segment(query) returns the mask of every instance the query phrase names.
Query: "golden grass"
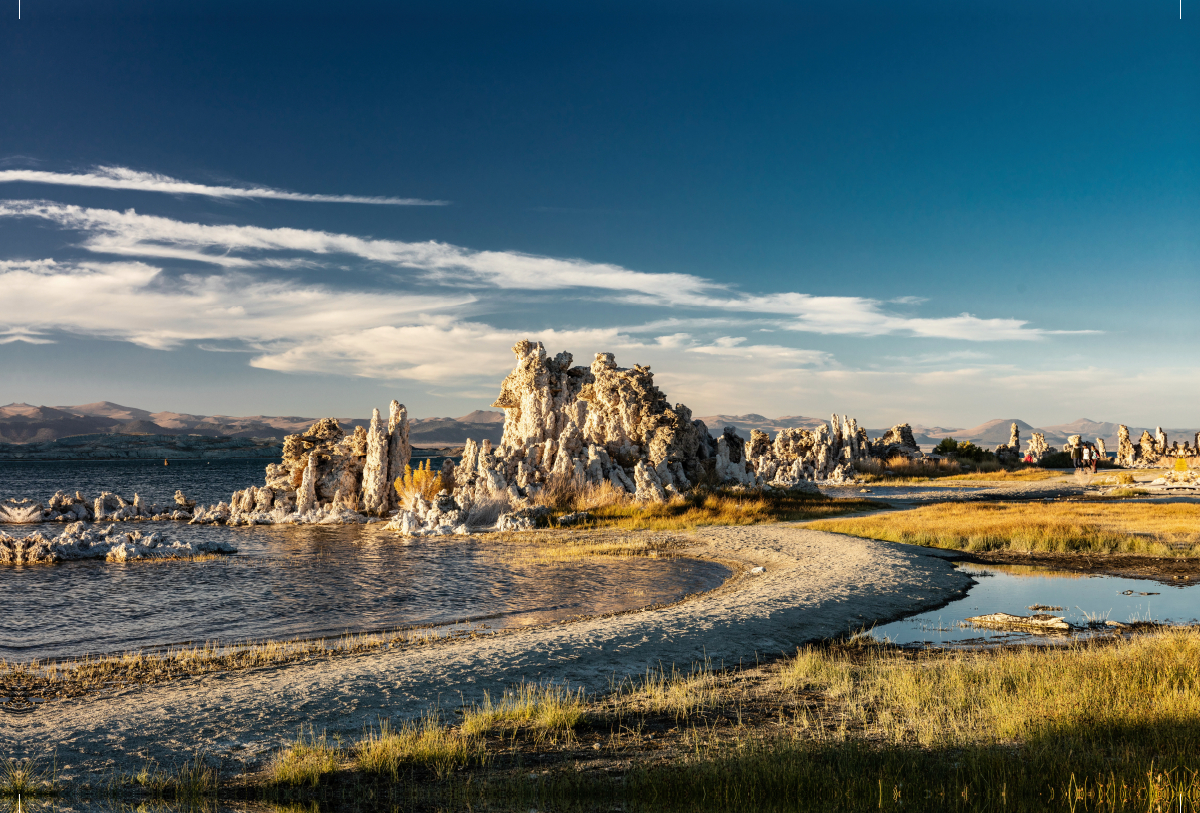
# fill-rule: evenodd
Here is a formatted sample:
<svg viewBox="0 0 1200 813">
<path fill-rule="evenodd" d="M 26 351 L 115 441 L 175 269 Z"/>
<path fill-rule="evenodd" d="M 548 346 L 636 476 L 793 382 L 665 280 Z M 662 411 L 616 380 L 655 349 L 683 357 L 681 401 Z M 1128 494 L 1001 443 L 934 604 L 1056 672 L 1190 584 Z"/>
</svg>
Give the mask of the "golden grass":
<svg viewBox="0 0 1200 813">
<path fill-rule="evenodd" d="M 433 470 L 431 466 L 431 459 L 426 459 L 424 464 L 419 464 L 415 470 L 409 465 L 405 465 L 405 473 L 394 481 L 393 486 L 400 498 L 402 505 L 410 505 L 413 498 L 418 496 L 431 501 L 444 489 L 453 490 L 453 482 L 447 482 L 442 476 L 440 470 Z"/>
<path fill-rule="evenodd" d="M 1149 505 L 1145 504 L 1073 503 L 1015 504 L 985 503 L 947 503 L 864 517 L 817 521 L 810 525 L 815 529 L 902 543 L 974 551 L 1010 550 L 1052 552 L 1126 553 L 1159 556 L 1200 556 L 1200 505 L 1184 504 Z"/>
<path fill-rule="evenodd" d="M 58 795 L 60 789 L 55 766 L 43 769 L 37 761 L 32 759 L 19 761 L 6 758 L 0 765 L 0 798 L 26 798 Z"/>
<path fill-rule="evenodd" d="M 304 785 L 316 787 L 323 778 L 340 770 L 342 756 L 340 746 L 330 742 L 325 734 L 318 736 L 310 729 L 307 739 L 302 729 L 296 739 L 276 753 L 266 769 L 272 784 L 297 786 Z"/>
<path fill-rule="evenodd" d="M 472 764 L 482 764 L 486 758 L 486 749 L 476 737 L 462 730 L 452 729 L 439 724 L 437 716 L 432 714 L 415 723 L 406 723 L 396 730 L 386 721 L 382 722 L 378 730 L 370 730 L 353 748 L 356 764 L 364 772 L 398 781 L 402 767 L 417 765 L 432 768 L 439 778 Z"/>
<path fill-rule="evenodd" d="M 1062 476 L 1061 472 L 1051 471 L 1035 467 L 1008 470 L 1000 470 L 989 472 L 984 471 L 953 475 L 944 479 L 955 481 L 1041 481 Z"/>
<path fill-rule="evenodd" d="M 786 809 L 803 799 L 804 810 L 940 809 L 951 807 L 1024 810 L 1081 809 L 1196 810 L 1200 798 L 1200 631 L 1192 627 L 1106 643 L 1082 643 L 1067 647 L 911 655 L 878 646 L 804 649 L 784 664 L 765 691 L 797 700 L 795 718 L 776 727 L 737 728 L 721 735 L 710 729 L 693 730 L 691 753 L 670 761 L 654 761 L 613 784 L 583 776 L 569 786 L 573 798 L 653 799 L 665 809 L 708 809 L 721 799 L 732 809 Z"/>
<path fill-rule="evenodd" d="M 523 683 L 503 692 L 500 698 L 494 701 L 486 691 L 482 704 L 464 709 L 461 730 L 465 736 L 476 737 L 503 730 L 524 729 L 532 733 L 538 741 L 548 738 L 555 740 L 562 736 L 569 738 L 586 717 L 586 702 L 582 690 L 571 692 L 568 687 L 557 684 L 540 685 Z"/>
<path fill-rule="evenodd" d="M 717 491 L 697 491 L 661 504 L 617 504 L 594 509 L 589 520 L 578 528 L 608 528 L 624 530 L 686 530 L 709 525 L 749 525 L 767 522 L 808 520 L 870 510 L 880 506 L 877 502 L 855 499 L 838 499 L 816 495 L 778 490 L 754 489 L 739 490 L 730 489 Z"/>
<path fill-rule="evenodd" d="M 1118 746 L 1151 755 L 1157 752 L 1195 750 L 1200 746 L 1200 630 L 1183 629 L 1124 639 L 1104 646 L 1034 647 L 1000 651 L 957 652 L 915 661 L 882 648 L 863 656 L 805 648 L 780 671 L 782 690 L 819 690 L 837 710 L 846 732 L 893 744 L 908 743 L 929 747 L 1030 743 L 1051 737 L 1077 741 L 1081 747 L 1109 747 L 1109 731 L 1138 730 L 1138 738 Z M 1187 729 L 1187 741 L 1178 740 L 1180 729 Z"/>
</svg>

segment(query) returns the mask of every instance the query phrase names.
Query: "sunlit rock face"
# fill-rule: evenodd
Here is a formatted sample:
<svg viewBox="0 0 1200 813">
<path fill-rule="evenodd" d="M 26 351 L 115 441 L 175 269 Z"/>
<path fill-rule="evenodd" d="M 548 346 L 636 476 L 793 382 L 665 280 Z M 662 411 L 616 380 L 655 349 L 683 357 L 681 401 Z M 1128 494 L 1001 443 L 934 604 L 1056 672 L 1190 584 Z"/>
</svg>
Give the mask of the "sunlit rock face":
<svg viewBox="0 0 1200 813">
<path fill-rule="evenodd" d="M 571 477 L 592 485 L 605 485 L 653 501 L 688 490 L 708 474 L 716 457 L 716 446 L 702 422 L 694 421 L 686 405 L 671 404 L 655 384 L 649 367 L 619 368 L 612 353 L 598 353 L 590 367 L 572 366 L 573 356 L 564 352 L 550 358 L 541 342 L 520 341 L 513 349 L 517 364 L 503 382 L 494 406 L 504 409 L 507 416 L 501 445 L 467 442 L 462 461 L 454 470 L 455 493 L 468 501 L 506 496 L 515 501 L 535 496 L 552 477 Z"/>
<path fill-rule="evenodd" d="M 828 424 L 822 424 L 817 429 L 787 428 L 780 430 L 772 442 L 766 433 L 754 430 L 745 451 L 749 462 L 748 467 L 756 476 L 758 482 L 780 488 L 801 488 L 815 491 L 815 482 L 842 483 L 853 479 L 855 475 L 854 463 L 872 458 L 885 460 L 898 456 L 913 458 L 925 457 L 916 444 L 909 424 L 894 425 L 881 439 L 872 442 L 854 418 L 834 414 Z M 732 448 L 732 429 L 726 428 L 721 440 Z M 718 452 L 718 467 L 726 465 Z"/>
<path fill-rule="evenodd" d="M 1008 443 L 999 445 L 995 450 L 995 454 L 998 460 L 1003 463 L 1016 463 L 1020 458 L 1020 433 L 1018 424 L 1014 422 L 1010 427 L 1010 437 Z"/>
</svg>

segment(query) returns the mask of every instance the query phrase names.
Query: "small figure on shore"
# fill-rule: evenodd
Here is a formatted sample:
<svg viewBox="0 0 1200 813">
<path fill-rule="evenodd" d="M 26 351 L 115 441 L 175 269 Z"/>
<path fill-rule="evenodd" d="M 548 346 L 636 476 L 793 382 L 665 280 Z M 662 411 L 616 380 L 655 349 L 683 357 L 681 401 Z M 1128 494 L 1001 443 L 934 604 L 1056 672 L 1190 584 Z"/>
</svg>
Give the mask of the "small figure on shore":
<svg viewBox="0 0 1200 813">
<path fill-rule="evenodd" d="M 1072 467 L 1077 469 L 1080 467 L 1082 460 L 1082 446 L 1073 446 L 1071 450 Z"/>
</svg>

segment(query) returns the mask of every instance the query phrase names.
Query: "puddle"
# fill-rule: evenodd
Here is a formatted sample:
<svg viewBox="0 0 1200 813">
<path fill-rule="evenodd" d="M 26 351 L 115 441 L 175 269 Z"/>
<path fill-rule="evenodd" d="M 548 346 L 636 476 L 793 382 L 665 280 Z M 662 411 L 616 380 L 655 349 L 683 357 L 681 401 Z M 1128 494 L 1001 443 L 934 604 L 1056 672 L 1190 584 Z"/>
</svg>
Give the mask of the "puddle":
<svg viewBox="0 0 1200 813">
<path fill-rule="evenodd" d="M 1023 565 L 961 565 L 960 569 L 977 580 L 966 596 L 939 609 L 873 628 L 872 637 L 905 646 L 922 645 L 954 648 L 1008 644 L 1059 644 L 1110 633 L 1113 629 L 1093 624 L 1094 628 L 1056 634 L 985 628 L 966 622 L 965 618 L 1000 612 L 1023 616 L 1041 612 L 1061 616 L 1074 627 L 1087 628 L 1090 622 L 1116 621 L 1122 623 L 1149 621 L 1177 624 L 1200 624 L 1200 584 L 1166 585 L 1149 580 L 1085 574 Z"/>
</svg>

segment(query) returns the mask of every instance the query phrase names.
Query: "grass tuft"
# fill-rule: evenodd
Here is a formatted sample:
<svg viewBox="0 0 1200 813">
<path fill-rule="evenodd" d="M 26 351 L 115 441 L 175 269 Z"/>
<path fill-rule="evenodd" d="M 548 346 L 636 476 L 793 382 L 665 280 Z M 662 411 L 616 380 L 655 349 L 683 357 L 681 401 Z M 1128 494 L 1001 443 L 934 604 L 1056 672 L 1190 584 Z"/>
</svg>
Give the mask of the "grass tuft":
<svg viewBox="0 0 1200 813">
<path fill-rule="evenodd" d="M 272 784 L 296 786 L 305 785 L 316 787 L 323 778 L 338 772 L 342 757 L 340 746 L 331 743 L 324 733 L 318 737 L 311 728 L 306 739 L 302 729 L 296 740 L 284 746 L 274 757 L 268 766 L 268 775 Z"/>
<path fill-rule="evenodd" d="M 19 761 L 9 759 L 0 764 L 0 797 L 13 798 L 45 797 L 58 795 L 60 788 L 55 765 L 43 770 L 36 760 L 30 759 Z"/>
<path fill-rule="evenodd" d="M 432 769 L 440 779 L 461 768 L 474 764 L 482 764 L 486 758 L 486 750 L 481 742 L 472 734 L 442 726 L 436 714 L 432 714 L 415 723 L 407 723 L 394 730 L 388 721 L 382 721 L 378 730 L 370 730 L 354 748 L 355 760 L 358 767 L 366 773 L 397 781 L 404 766 L 421 766 Z"/>
<path fill-rule="evenodd" d="M 585 720 L 587 704 L 582 689 L 572 693 L 568 687 L 558 684 L 543 685 L 523 683 L 504 691 L 499 699 L 495 701 L 486 691 L 482 704 L 464 710 L 461 730 L 466 736 L 479 737 L 498 731 L 522 729 L 532 732 L 536 739 L 557 739 L 564 736 L 569 739 L 577 727 Z"/>
</svg>

